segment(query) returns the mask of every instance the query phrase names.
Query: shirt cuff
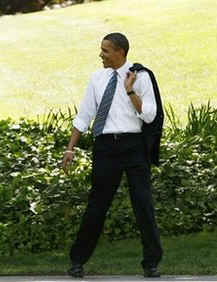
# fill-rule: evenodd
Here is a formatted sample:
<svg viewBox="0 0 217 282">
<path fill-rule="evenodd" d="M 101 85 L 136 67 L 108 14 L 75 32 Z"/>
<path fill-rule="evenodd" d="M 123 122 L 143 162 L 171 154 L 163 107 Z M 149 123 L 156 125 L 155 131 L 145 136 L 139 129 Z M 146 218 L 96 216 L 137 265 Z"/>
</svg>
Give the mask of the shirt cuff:
<svg viewBox="0 0 217 282">
<path fill-rule="evenodd" d="M 77 128 L 79 131 L 83 133 L 87 131 L 88 129 L 88 127 L 84 121 L 77 117 L 75 117 L 75 119 L 73 121 L 73 126 Z"/>
<path fill-rule="evenodd" d="M 147 104 L 146 102 L 145 106 L 142 102 L 142 112 L 139 114 L 137 111 L 137 117 L 141 119 L 147 123 L 151 123 L 154 119 L 156 115 L 156 107 L 151 104 Z"/>
</svg>

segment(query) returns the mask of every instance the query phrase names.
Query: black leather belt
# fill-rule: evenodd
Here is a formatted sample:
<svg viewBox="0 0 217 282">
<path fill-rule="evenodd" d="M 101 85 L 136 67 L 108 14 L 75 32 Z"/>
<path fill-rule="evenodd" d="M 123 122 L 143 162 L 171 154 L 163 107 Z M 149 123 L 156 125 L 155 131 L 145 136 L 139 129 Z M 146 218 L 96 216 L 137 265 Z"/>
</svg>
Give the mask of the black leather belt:
<svg viewBox="0 0 217 282">
<path fill-rule="evenodd" d="M 103 137 L 107 138 L 105 137 L 111 137 L 115 139 L 113 140 L 118 140 L 124 138 L 124 137 L 137 136 L 141 135 L 141 131 L 140 133 L 113 133 L 103 134 L 99 136 Z"/>
</svg>

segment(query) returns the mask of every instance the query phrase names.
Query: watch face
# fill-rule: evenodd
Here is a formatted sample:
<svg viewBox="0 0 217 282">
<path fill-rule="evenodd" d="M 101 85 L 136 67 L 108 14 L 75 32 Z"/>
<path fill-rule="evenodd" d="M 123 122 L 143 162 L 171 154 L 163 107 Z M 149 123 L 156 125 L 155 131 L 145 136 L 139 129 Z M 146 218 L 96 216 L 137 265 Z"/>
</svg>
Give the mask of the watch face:
<svg viewBox="0 0 217 282">
<path fill-rule="evenodd" d="M 129 96 L 135 93 L 133 92 L 135 91 L 131 91 L 127 93 L 128 95 Z"/>
</svg>

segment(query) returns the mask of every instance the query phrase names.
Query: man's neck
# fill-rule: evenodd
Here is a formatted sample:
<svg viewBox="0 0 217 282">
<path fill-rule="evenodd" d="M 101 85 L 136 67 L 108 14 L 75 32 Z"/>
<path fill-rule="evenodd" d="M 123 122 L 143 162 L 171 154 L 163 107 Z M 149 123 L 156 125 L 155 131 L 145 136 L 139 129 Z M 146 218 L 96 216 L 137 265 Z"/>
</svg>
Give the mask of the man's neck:
<svg viewBox="0 0 217 282">
<path fill-rule="evenodd" d="M 122 60 L 120 63 L 119 61 L 115 67 L 114 65 L 114 68 L 115 70 L 120 68 L 126 63 L 126 59 Z"/>
</svg>

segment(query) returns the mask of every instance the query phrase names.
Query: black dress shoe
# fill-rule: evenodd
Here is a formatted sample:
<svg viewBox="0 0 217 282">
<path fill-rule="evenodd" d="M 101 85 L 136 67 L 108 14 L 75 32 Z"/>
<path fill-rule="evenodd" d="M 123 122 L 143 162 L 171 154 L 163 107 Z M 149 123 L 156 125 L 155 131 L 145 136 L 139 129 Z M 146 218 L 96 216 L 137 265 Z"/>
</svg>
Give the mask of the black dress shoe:
<svg viewBox="0 0 217 282">
<path fill-rule="evenodd" d="M 159 273 L 156 267 L 150 267 L 148 268 L 144 268 L 144 277 L 155 278 L 161 277 L 160 276 L 160 271 Z"/>
<path fill-rule="evenodd" d="M 84 277 L 84 273 L 83 266 L 80 264 L 73 264 L 71 268 L 67 271 L 69 275 L 75 278 L 80 278 Z"/>
</svg>

